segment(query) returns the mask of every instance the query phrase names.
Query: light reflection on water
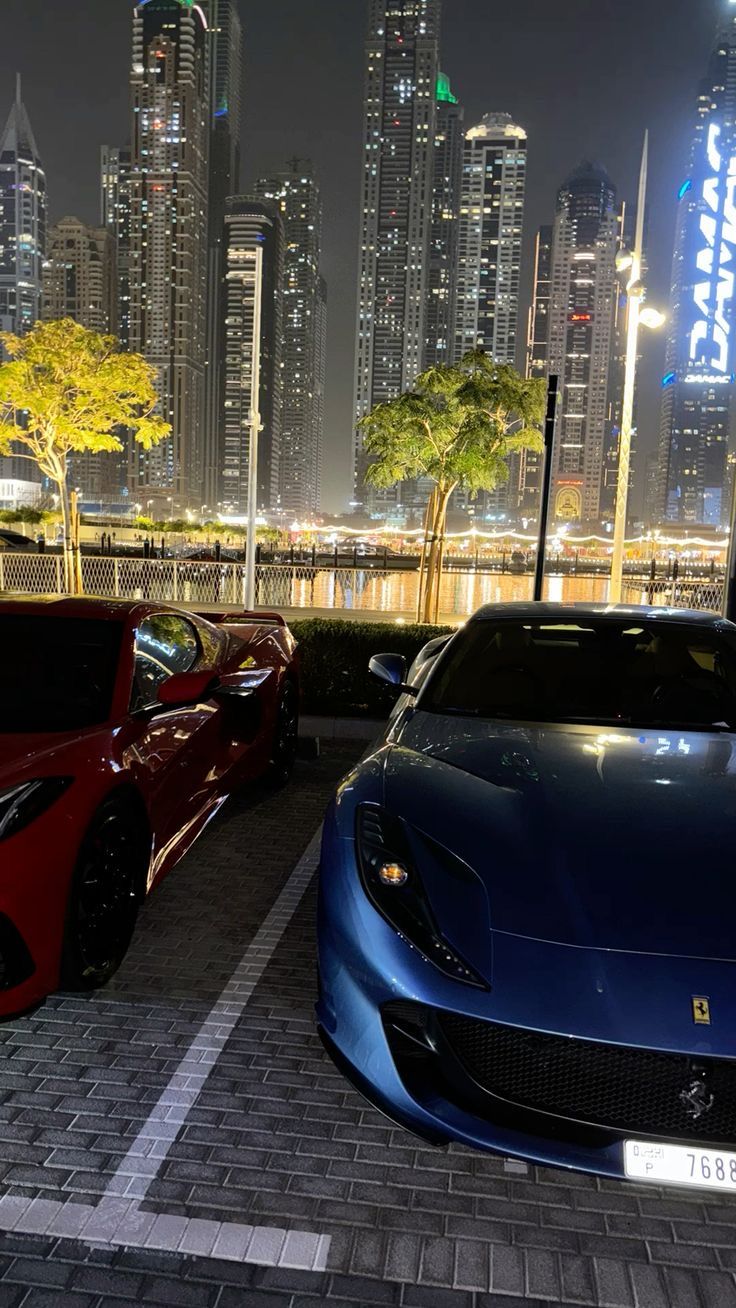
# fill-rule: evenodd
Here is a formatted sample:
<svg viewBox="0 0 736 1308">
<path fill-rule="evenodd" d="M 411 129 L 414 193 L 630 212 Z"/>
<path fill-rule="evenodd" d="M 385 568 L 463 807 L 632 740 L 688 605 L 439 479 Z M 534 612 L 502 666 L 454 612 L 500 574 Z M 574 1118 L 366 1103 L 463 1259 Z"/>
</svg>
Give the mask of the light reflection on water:
<svg viewBox="0 0 736 1308">
<path fill-rule="evenodd" d="M 269 578 L 259 597 L 260 604 L 297 608 L 346 609 L 383 612 L 410 618 L 416 615 L 418 584 L 418 572 L 339 569 L 318 571 L 304 578 L 285 568 L 280 576 Z M 459 572 L 445 574 L 442 581 L 440 611 L 443 617 L 467 617 L 483 604 L 524 601 L 532 598 L 533 578 L 529 575 L 516 576 L 484 573 Z M 608 589 L 608 578 L 550 576 L 546 579 L 545 598 L 555 602 L 606 602 Z"/>
</svg>

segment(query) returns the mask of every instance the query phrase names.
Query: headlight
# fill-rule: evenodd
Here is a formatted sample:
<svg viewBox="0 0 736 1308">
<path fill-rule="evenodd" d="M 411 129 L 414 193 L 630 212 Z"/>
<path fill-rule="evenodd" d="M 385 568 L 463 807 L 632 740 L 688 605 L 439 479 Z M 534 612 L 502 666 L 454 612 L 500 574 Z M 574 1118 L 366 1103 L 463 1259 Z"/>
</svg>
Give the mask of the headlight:
<svg viewBox="0 0 736 1308">
<path fill-rule="evenodd" d="M 408 845 L 402 823 L 378 806 L 365 804 L 358 807 L 356 839 L 359 867 L 364 888 L 373 904 L 385 919 L 421 953 L 423 957 L 452 979 L 485 989 L 490 987 L 444 938 L 437 924 Z"/>
<path fill-rule="evenodd" d="M 63 777 L 49 777 L 21 783 L 13 787 L 0 791 L 0 840 L 8 838 L 30 823 L 53 804 L 58 797 L 70 786 L 73 778 Z"/>
</svg>

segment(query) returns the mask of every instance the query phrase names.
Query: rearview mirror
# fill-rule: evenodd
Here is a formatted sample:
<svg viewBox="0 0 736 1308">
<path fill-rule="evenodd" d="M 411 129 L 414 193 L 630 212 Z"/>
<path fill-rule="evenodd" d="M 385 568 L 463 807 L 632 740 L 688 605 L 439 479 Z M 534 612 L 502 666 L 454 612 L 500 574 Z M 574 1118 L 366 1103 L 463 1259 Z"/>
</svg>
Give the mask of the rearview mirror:
<svg viewBox="0 0 736 1308">
<path fill-rule="evenodd" d="M 407 661 L 403 655 L 388 653 L 374 656 L 369 661 L 369 672 L 379 680 L 406 694 L 415 695 L 419 692 L 415 688 L 407 684 L 408 668 Z"/>
<path fill-rule="evenodd" d="M 212 669 L 200 671 L 174 674 L 162 683 L 157 692 L 158 704 L 167 707 L 182 707 L 195 704 L 210 698 L 217 685 L 217 675 Z"/>
</svg>

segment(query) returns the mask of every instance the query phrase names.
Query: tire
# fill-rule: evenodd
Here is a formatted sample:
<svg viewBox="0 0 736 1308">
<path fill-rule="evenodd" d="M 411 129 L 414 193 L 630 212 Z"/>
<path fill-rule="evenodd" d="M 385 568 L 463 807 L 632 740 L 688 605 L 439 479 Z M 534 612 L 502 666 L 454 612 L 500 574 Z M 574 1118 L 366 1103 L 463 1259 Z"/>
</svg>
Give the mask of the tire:
<svg viewBox="0 0 736 1308">
<path fill-rule="evenodd" d="M 297 686 L 291 681 L 287 681 L 282 685 L 278 702 L 271 760 L 266 777 L 266 782 L 276 789 L 285 786 L 291 778 L 297 755 L 299 720 L 299 700 Z"/>
<path fill-rule="evenodd" d="M 109 799 L 96 813 L 82 841 L 69 895 L 62 952 L 61 987 L 73 990 L 93 990 L 104 985 L 114 975 L 127 953 L 137 920 L 146 868 L 147 840 L 142 824 L 129 806 Z"/>
</svg>

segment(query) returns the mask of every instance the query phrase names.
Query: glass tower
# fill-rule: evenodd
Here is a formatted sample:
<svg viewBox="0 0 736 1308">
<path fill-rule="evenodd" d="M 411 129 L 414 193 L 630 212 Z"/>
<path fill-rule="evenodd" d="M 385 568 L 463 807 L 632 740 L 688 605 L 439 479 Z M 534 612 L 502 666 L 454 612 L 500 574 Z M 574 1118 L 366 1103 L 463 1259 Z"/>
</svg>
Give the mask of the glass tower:
<svg viewBox="0 0 736 1308">
<path fill-rule="evenodd" d="M 278 206 L 284 229 L 284 254 L 282 300 L 283 322 L 283 390 L 281 436 L 280 507 L 293 519 L 313 516 L 319 507 L 323 431 L 324 326 L 323 313 L 326 288 L 321 277 L 322 207 L 320 192 L 309 160 L 294 158 L 286 170 L 260 179 L 256 184 L 256 196 Z"/>
<path fill-rule="evenodd" d="M 362 189 L 355 389 L 355 416 L 357 421 L 377 403 L 393 398 L 412 385 L 423 366 L 427 329 L 428 272 L 433 209 L 439 65 L 440 0 L 369 0 L 369 26 L 366 47 Z M 359 439 L 355 446 L 356 501 L 364 500 L 364 462 Z M 402 501 L 400 486 L 379 496 L 384 509 Z"/>
<path fill-rule="evenodd" d="M 709 69 L 698 96 L 695 127 L 686 175 L 680 187 L 672 285 L 670 331 L 663 389 L 658 507 L 661 522 L 723 526 L 728 522 L 728 448 L 733 435 L 735 362 L 734 341 L 736 246 L 736 7 L 729 3 L 721 22 Z"/>
</svg>

